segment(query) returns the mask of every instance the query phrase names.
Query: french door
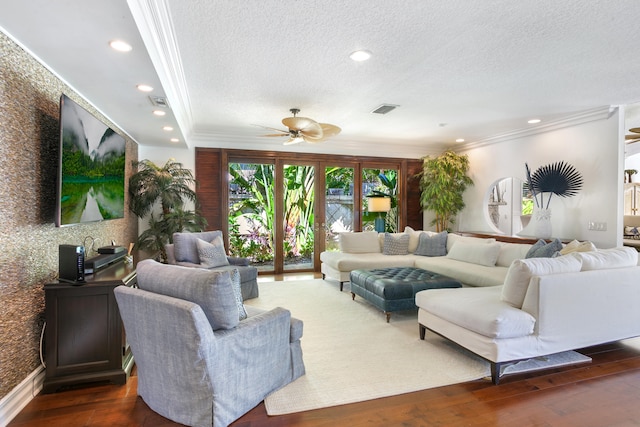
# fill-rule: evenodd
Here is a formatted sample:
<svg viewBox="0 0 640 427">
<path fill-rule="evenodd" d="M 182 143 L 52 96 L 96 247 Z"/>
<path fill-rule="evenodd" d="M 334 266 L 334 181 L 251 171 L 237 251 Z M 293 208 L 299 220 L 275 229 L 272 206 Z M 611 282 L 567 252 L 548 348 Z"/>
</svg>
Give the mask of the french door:
<svg viewBox="0 0 640 427">
<path fill-rule="evenodd" d="M 367 196 L 380 193 L 391 196 L 394 201 L 391 212 L 386 213 L 386 231 L 396 231 L 398 219 L 395 201 L 397 193 L 395 184 L 399 171 L 397 164 L 389 162 L 379 164 L 327 159 L 315 160 L 282 155 L 258 157 L 235 152 L 224 161 L 227 173 L 226 206 L 227 230 L 230 255 L 246 257 L 262 272 L 279 273 L 294 271 L 319 271 L 320 262 L 319 255 L 323 250 L 337 250 L 339 233 L 372 229 L 374 217 L 367 210 Z"/>
</svg>

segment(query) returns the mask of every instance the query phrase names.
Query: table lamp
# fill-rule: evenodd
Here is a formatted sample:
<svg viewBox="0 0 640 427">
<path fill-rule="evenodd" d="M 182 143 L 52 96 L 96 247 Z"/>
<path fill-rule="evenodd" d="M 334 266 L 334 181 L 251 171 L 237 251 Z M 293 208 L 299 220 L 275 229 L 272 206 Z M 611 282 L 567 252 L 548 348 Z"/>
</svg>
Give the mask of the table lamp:
<svg viewBox="0 0 640 427">
<path fill-rule="evenodd" d="M 382 212 L 389 212 L 391 208 L 391 200 L 389 197 L 377 196 L 368 196 L 368 212 L 378 212 L 378 216 L 375 220 L 374 224 L 376 232 L 385 232 L 385 219 L 382 215 Z"/>
</svg>

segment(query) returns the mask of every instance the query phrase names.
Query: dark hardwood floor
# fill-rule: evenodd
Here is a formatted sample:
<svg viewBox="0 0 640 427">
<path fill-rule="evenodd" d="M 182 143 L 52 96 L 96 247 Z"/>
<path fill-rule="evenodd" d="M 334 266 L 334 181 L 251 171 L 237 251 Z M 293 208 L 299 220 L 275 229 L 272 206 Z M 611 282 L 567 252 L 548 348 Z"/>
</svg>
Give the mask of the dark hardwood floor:
<svg viewBox="0 0 640 427">
<path fill-rule="evenodd" d="M 330 426 L 518 426 L 640 426 L 640 337 L 579 350 L 593 359 L 592 363 L 525 374 L 502 377 L 500 386 L 493 386 L 489 379 L 480 380 L 359 403 L 282 416 L 269 417 L 262 403 L 231 425 L 239 427 L 303 426 L 307 427 Z M 179 426 L 155 413 L 136 395 L 137 379 L 135 368 L 126 386 L 98 385 L 67 390 L 52 394 L 36 396 L 8 426 L 14 427 L 41 426 L 53 427 L 100 426 Z"/>
</svg>

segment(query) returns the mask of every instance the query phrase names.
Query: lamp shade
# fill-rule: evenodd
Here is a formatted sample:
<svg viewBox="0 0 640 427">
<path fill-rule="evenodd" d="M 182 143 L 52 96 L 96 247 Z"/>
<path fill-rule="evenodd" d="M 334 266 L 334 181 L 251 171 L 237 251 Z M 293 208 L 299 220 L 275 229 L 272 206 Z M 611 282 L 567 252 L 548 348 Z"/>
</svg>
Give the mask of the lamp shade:
<svg viewBox="0 0 640 427">
<path fill-rule="evenodd" d="M 388 197 L 368 197 L 368 212 L 386 212 L 390 211 L 391 207 L 391 199 Z"/>
</svg>

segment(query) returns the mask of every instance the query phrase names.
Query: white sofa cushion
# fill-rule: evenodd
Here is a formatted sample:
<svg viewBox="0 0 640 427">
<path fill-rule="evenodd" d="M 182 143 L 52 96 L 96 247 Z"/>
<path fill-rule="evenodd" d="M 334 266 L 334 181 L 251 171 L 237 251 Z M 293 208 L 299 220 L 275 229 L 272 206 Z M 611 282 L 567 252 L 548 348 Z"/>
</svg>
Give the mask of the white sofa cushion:
<svg viewBox="0 0 640 427">
<path fill-rule="evenodd" d="M 560 256 L 553 258 L 532 258 L 521 260 L 515 260 L 508 269 L 501 295 L 501 300 L 506 302 L 517 308 L 521 308 L 532 276 L 538 276 L 552 274 L 579 272 L 583 263 L 575 257 L 571 256 Z"/>
<path fill-rule="evenodd" d="M 495 266 L 489 267 L 482 265 L 469 263 L 452 259 L 445 256 L 441 257 L 432 257 L 414 256 L 415 262 L 415 267 L 454 278 L 467 285 L 483 287 L 503 285 L 508 268 Z"/>
<path fill-rule="evenodd" d="M 370 232 L 344 232 L 339 234 L 339 247 L 341 252 L 346 253 L 377 253 L 381 252 L 378 237 L 378 233 L 374 231 Z"/>
<path fill-rule="evenodd" d="M 447 257 L 457 260 L 486 266 L 495 266 L 501 248 L 499 243 L 482 243 L 462 241 L 457 241 L 451 248 L 447 254 Z"/>
<path fill-rule="evenodd" d="M 456 242 L 471 242 L 488 244 L 490 243 L 494 243 L 497 241 L 493 238 L 482 238 L 476 237 L 464 236 L 454 233 L 449 233 L 447 237 L 447 251 L 448 253 Z"/>
<path fill-rule="evenodd" d="M 500 245 L 500 252 L 498 258 L 496 262 L 496 266 L 509 267 L 514 260 L 519 259 L 524 259 L 527 253 L 533 245 L 529 244 L 524 244 L 514 243 L 498 242 Z"/>
<path fill-rule="evenodd" d="M 367 269 L 397 267 L 413 267 L 416 258 L 422 258 L 412 254 L 401 256 L 390 256 L 380 253 L 354 254 L 343 253 L 336 251 L 325 251 L 320 254 L 321 262 L 336 270 L 342 272 L 349 272 L 356 269 Z"/>
<path fill-rule="evenodd" d="M 588 252 L 574 252 L 569 255 L 580 260 L 582 263 L 582 271 L 596 270 L 600 269 L 632 267 L 638 265 L 638 253 L 635 248 L 627 247 L 620 247 Z"/>
<path fill-rule="evenodd" d="M 500 300 L 501 286 L 482 288 L 436 289 L 416 292 L 416 305 L 421 309 L 449 322 L 487 337 L 498 339 L 514 338 L 533 334 L 536 319 L 527 312 L 515 308 Z"/>
</svg>

